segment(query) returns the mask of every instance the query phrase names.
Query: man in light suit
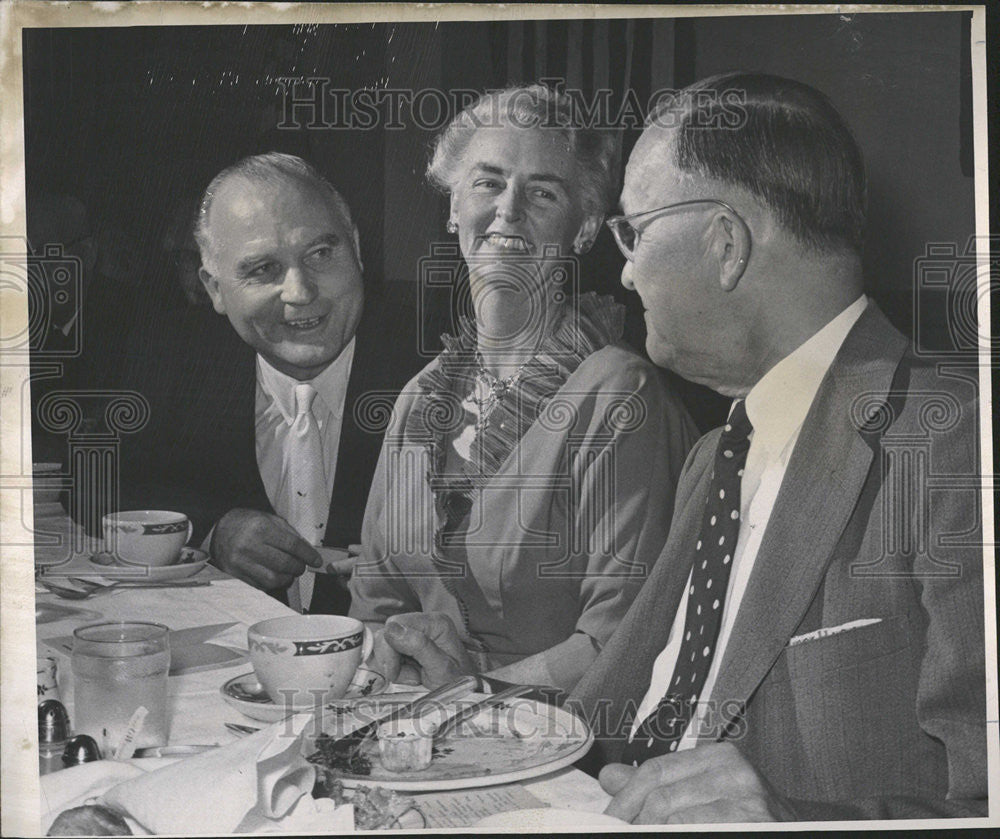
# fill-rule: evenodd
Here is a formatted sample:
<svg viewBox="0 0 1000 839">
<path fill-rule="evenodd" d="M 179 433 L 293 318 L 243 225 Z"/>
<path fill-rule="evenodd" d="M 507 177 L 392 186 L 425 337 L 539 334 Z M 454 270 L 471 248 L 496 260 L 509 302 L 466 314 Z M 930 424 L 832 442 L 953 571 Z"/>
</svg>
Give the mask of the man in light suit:
<svg viewBox="0 0 1000 839">
<path fill-rule="evenodd" d="M 627 260 L 622 283 L 638 292 L 646 309 L 647 348 L 653 361 L 735 399 L 727 425 L 706 435 L 690 454 L 681 478 L 668 542 L 636 602 L 570 698 L 595 726 L 601 786 L 613 797 L 607 812 L 634 823 L 712 822 L 987 815 L 986 718 L 982 548 L 975 477 L 979 470 L 975 376 L 941 372 L 915 357 L 906 341 L 862 292 L 861 252 L 866 182 L 861 154 L 841 117 L 820 93 L 801 83 L 757 74 L 730 74 L 705 80 L 652 118 L 627 163 L 621 216 L 608 221 Z M 439 616 L 409 616 L 384 634 L 384 647 L 419 663 L 429 684 L 468 668 Z M 929 492 L 931 475 L 951 488 Z"/>
<path fill-rule="evenodd" d="M 123 444 L 122 506 L 163 507 L 185 511 L 196 525 L 196 539 L 207 535 L 213 563 L 235 576 L 279 596 L 309 568 L 322 565 L 317 546 L 345 548 L 359 540 L 364 505 L 382 437 L 357 409 L 364 399 L 381 396 L 387 405 L 420 360 L 415 356 L 414 317 L 364 287 L 358 234 L 345 201 L 311 165 L 292 155 L 269 153 L 244 159 L 216 176 L 205 192 L 195 231 L 202 258 L 200 276 L 217 315 L 193 309 L 143 334 L 127 378 L 151 403 L 151 424 Z M 311 610 L 346 614 L 350 599 L 345 587 L 326 575 L 318 576 Z M 296 437 L 308 436 L 312 420 L 314 436 L 305 458 L 296 455 Z M 312 398 L 306 415 L 296 409 L 302 385 L 308 387 Z M 348 572 L 350 558 L 336 566 Z"/>
</svg>

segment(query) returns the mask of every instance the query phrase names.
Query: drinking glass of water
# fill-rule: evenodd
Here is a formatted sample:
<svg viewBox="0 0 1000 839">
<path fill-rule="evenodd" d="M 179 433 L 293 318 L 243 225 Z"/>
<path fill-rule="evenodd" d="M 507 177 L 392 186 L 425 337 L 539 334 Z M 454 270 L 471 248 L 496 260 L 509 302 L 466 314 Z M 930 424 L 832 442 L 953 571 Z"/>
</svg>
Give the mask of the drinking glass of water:
<svg viewBox="0 0 1000 839">
<path fill-rule="evenodd" d="M 167 679 L 170 663 L 168 628 L 160 624 L 141 622 L 108 622 L 81 627 L 75 630 L 71 663 L 74 681 L 74 732 L 92 735 L 101 747 L 105 757 L 111 757 L 124 745 L 136 748 L 166 745 L 168 737 L 167 697 Z"/>
</svg>

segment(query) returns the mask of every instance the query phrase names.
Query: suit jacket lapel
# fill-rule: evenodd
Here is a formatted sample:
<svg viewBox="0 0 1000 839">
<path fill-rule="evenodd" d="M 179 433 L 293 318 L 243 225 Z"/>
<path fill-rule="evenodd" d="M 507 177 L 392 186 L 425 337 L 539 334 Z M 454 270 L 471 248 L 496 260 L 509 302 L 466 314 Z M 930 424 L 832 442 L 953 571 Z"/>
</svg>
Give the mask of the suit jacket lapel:
<svg viewBox="0 0 1000 839">
<path fill-rule="evenodd" d="M 716 430 L 702 438 L 691 453 L 688 466 L 679 484 L 670 534 L 664 548 L 636 600 L 594 664 L 573 691 L 572 698 L 583 705 L 585 714 L 592 719 L 597 714 L 598 729 L 595 733 L 605 760 L 616 759 L 621 744 L 612 740 L 629 723 L 648 687 L 654 662 L 667 643 L 669 632 L 691 565 L 693 545 L 700 527 L 704 501 L 708 491 L 712 461 L 720 432 Z M 610 719 L 600 720 L 601 707 L 610 711 Z"/>
<path fill-rule="evenodd" d="M 238 404 L 243 415 L 237 425 L 246 430 L 246 436 L 238 442 L 239 448 L 243 451 L 239 462 L 247 464 L 244 474 L 247 486 L 252 487 L 252 497 L 260 499 L 260 503 L 266 505 L 268 511 L 273 512 L 257 463 L 256 432 L 257 353 L 240 339 L 233 351 L 240 374 L 231 378 L 235 391 L 233 404 Z"/>
<path fill-rule="evenodd" d="M 746 704 L 808 611 L 872 466 L 873 451 L 859 432 L 851 413 L 857 398 L 868 391 L 886 397 L 896 369 L 906 348 L 906 340 L 894 330 L 874 304 L 870 305 L 848 336 L 816 396 L 791 457 L 730 637 L 712 696 L 716 701 L 735 700 Z"/>
<path fill-rule="evenodd" d="M 384 417 L 387 421 L 402 385 L 427 361 L 417 353 L 416 309 L 409 307 L 398 289 L 391 294 L 367 288 L 364 311 L 356 332 L 356 345 L 345 401 L 338 451 L 338 458 L 324 544 L 343 547 L 360 541 L 360 534 L 371 479 L 378 460 L 384 433 L 378 421 Z"/>
<path fill-rule="evenodd" d="M 377 307 L 376 301 L 367 299 L 363 316 L 356 332 L 356 345 L 345 398 L 337 458 L 337 464 L 324 543 L 331 546 L 344 547 L 359 540 L 361 523 L 367 494 L 359 483 L 359 476 L 371 472 L 364 467 L 369 459 L 373 434 L 358 425 L 354 414 L 357 403 L 372 386 L 371 381 L 372 365 L 378 357 L 375 348 L 370 345 L 373 337 L 372 314 Z"/>
</svg>

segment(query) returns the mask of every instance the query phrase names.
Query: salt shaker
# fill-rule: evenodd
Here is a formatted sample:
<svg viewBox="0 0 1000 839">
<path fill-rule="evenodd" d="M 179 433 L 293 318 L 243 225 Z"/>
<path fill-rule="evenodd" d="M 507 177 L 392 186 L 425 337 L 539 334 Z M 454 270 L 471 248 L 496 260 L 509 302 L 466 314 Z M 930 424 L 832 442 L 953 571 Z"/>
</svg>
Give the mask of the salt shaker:
<svg viewBox="0 0 1000 839">
<path fill-rule="evenodd" d="M 62 768 L 62 757 L 70 732 L 68 712 L 60 701 L 53 699 L 43 701 L 38 706 L 39 761 L 39 774 L 44 775 Z"/>
</svg>

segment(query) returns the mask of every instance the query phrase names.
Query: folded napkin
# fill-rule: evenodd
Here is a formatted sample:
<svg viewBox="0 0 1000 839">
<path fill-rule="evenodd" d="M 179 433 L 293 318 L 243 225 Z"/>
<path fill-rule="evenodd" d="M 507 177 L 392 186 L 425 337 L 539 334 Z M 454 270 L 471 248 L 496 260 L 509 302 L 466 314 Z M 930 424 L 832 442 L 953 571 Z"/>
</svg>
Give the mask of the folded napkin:
<svg viewBox="0 0 1000 839">
<path fill-rule="evenodd" d="M 96 802 L 98 797 L 111 786 L 146 773 L 131 762 L 121 762 L 103 760 L 86 763 L 42 776 L 40 780 L 41 814 L 40 830 L 42 835 L 46 835 L 54 819 L 63 811 Z M 161 762 L 175 762 L 172 758 Z"/>
<path fill-rule="evenodd" d="M 302 757 L 302 737 L 314 714 L 304 713 L 274 724 L 229 746 L 202 753 L 118 784 L 104 793 L 101 803 L 125 813 L 150 833 L 219 835 L 237 832 L 301 832 L 333 832 L 353 829 L 353 810 L 348 806 L 334 813 L 333 801 L 313 801 L 311 794 L 315 779 L 315 767 Z"/>
</svg>

